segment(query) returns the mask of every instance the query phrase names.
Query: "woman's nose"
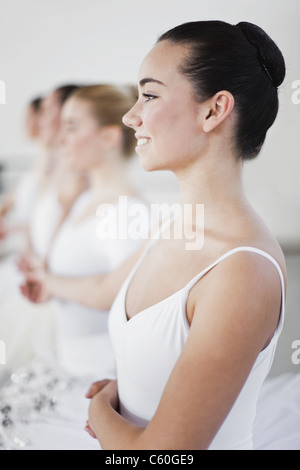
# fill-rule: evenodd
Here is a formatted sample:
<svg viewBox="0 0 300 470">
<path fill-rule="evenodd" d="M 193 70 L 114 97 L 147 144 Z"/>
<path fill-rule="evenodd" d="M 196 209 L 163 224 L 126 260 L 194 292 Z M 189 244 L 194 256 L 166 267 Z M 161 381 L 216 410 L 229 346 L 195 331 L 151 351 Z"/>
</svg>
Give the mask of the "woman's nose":
<svg viewBox="0 0 300 470">
<path fill-rule="evenodd" d="M 142 123 L 141 117 L 140 116 L 136 111 L 136 105 L 135 105 L 124 115 L 122 120 L 125 126 L 135 129 L 139 127 Z"/>
</svg>

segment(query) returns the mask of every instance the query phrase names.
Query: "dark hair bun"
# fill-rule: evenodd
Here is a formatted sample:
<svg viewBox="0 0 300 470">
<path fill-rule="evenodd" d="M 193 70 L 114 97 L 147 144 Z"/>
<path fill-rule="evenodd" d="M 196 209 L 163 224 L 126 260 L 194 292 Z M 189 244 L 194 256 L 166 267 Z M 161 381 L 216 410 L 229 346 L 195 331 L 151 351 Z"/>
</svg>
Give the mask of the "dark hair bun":
<svg viewBox="0 0 300 470">
<path fill-rule="evenodd" d="M 249 22 L 240 22 L 235 26 L 242 31 L 250 43 L 257 48 L 258 58 L 264 68 L 269 75 L 276 87 L 280 86 L 284 79 L 286 70 L 285 67 L 285 62 L 282 53 L 276 44 L 263 29 Z"/>
<path fill-rule="evenodd" d="M 174 44 L 188 46 L 190 52 L 178 66 L 179 72 L 183 74 L 192 84 L 196 100 L 201 103 L 212 97 L 220 90 L 228 90 L 234 98 L 235 110 L 237 116 L 234 139 L 235 148 L 237 156 L 245 160 L 255 158 L 260 151 L 265 140 L 267 132 L 274 122 L 279 109 L 278 86 L 283 82 L 285 75 L 285 64 L 283 56 L 276 44 L 259 26 L 246 22 L 241 22 L 235 26 L 218 20 L 193 22 L 182 24 L 166 32 L 159 38 L 158 42 L 166 40 Z"/>
</svg>

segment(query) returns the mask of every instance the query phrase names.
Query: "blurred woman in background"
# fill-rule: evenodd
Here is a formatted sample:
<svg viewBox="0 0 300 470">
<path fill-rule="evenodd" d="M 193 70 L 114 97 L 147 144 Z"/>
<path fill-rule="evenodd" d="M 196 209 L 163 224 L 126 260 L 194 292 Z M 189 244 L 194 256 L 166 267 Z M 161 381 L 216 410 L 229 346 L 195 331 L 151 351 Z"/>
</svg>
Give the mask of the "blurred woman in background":
<svg viewBox="0 0 300 470">
<path fill-rule="evenodd" d="M 35 195 L 36 187 L 34 179 L 35 179 L 33 171 L 29 171 L 26 175 L 22 177 L 15 190 L 3 197 L 3 199 L 0 211 L 0 240 L 3 240 L 16 231 L 27 231 L 31 212 Z M 27 107 L 25 119 L 25 129 L 27 137 L 31 140 L 39 143 L 40 137 L 40 122 L 41 120 L 43 97 L 37 97 L 32 100 Z"/>
<path fill-rule="evenodd" d="M 34 225 L 34 211 L 36 206 L 42 201 L 46 191 L 50 187 L 54 188 L 56 192 L 61 191 L 60 202 L 64 203 L 64 186 L 59 180 L 61 173 L 60 166 L 62 163 L 59 157 L 60 121 L 62 106 L 66 100 L 78 86 L 73 85 L 63 85 L 50 92 L 46 97 L 33 99 L 28 106 L 25 118 L 25 127 L 27 136 L 38 143 L 39 151 L 34 167 L 24 175 L 14 191 L 9 195 L 4 198 L 0 215 L 0 224 L 1 230 L 0 235 L 2 239 L 6 238 L 17 230 L 20 230 L 28 236 L 28 231 L 33 220 Z M 35 235 L 31 235 L 25 239 L 27 243 L 31 243 L 30 238 Z M 75 190 L 75 197 L 78 195 Z M 71 200 L 72 196 L 67 199 Z"/>
<path fill-rule="evenodd" d="M 9 371 L 23 364 L 36 354 L 37 350 L 48 348 L 53 342 L 52 311 L 49 306 L 45 306 L 41 315 L 41 310 L 25 302 L 19 291 L 19 286 L 24 280 L 22 270 L 26 270 L 31 264 L 43 262 L 54 232 L 68 212 L 78 196 L 87 186 L 86 181 L 82 175 L 68 174 L 61 175 L 61 170 L 63 163 L 59 153 L 62 108 L 65 102 L 78 87 L 72 84 L 58 87 L 47 95 L 37 106 L 39 111 L 37 120 L 33 121 L 31 109 L 26 118 L 26 126 L 28 134 L 34 136 L 38 141 L 41 151 L 35 167 L 24 176 L 16 194 L 15 203 L 11 210 L 17 215 L 13 220 L 22 219 L 25 230 L 21 234 L 20 239 L 11 256 L 0 263 L 0 276 L 1 280 L 0 293 L 0 322 L 1 334 L 7 345 L 7 358 L 6 365 L 1 368 L 0 380 L 4 380 Z M 68 185 L 68 192 L 66 198 L 65 191 L 66 182 Z"/>
<path fill-rule="evenodd" d="M 21 264 L 30 263 L 30 257 L 36 256 L 42 260 L 45 256 L 52 236 L 60 223 L 68 213 L 73 203 L 81 192 L 86 189 L 87 183 L 84 175 L 79 175 L 69 172 L 64 172 L 64 162 L 60 151 L 61 115 L 63 106 L 67 100 L 80 86 L 71 84 L 61 86 L 52 91 L 43 101 L 42 105 L 41 116 L 39 123 L 39 132 L 42 149 L 42 157 L 39 162 L 39 166 L 36 173 L 36 196 L 35 201 L 31 209 L 31 215 L 29 227 L 29 244 L 28 249 L 22 256 Z"/>
<path fill-rule="evenodd" d="M 135 252 L 140 243 L 141 239 L 109 239 L 99 240 L 97 235 L 99 222 L 101 218 L 101 204 L 111 204 L 116 210 L 116 216 L 119 221 L 123 217 L 127 217 L 131 205 L 139 204 L 145 207 L 145 203 L 136 193 L 127 179 L 127 164 L 134 151 L 134 136 L 132 130 L 128 131 L 121 121 L 123 112 L 128 108 L 134 99 L 136 91 L 130 88 L 120 89 L 110 85 L 97 85 L 81 88 L 73 94 L 64 107 L 63 112 L 62 145 L 62 156 L 71 173 L 86 174 L 89 188 L 80 195 L 66 218 L 57 231 L 48 251 L 44 268 L 61 281 L 63 277 L 80 278 L 111 272 L 132 253 Z M 64 366 L 70 359 L 72 371 L 79 370 L 83 361 L 82 371 L 93 370 L 99 360 L 87 349 L 82 350 L 77 343 L 77 339 L 81 342 L 83 337 L 106 332 L 107 310 L 102 314 L 97 310 L 79 305 L 66 299 L 56 302 L 59 335 L 62 340 L 61 349 Z M 127 206 L 118 203 L 121 195 L 126 197 Z M 89 356 L 88 360 L 83 359 L 85 353 Z M 79 357 L 74 361 L 79 350 Z"/>
<path fill-rule="evenodd" d="M 55 233 L 48 250 L 45 264 L 41 263 L 41 270 L 47 270 L 60 279 L 67 277 L 82 279 L 96 274 L 105 275 L 115 270 L 131 255 L 137 251 L 142 242 L 142 231 L 135 237 L 101 237 L 99 230 L 99 221 L 104 221 L 104 225 L 114 227 L 117 221 L 128 219 L 131 209 L 143 207 L 145 216 L 144 223 L 140 220 L 140 224 L 148 231 L 148 217 L 147 204 L 136 192 L 129 182 L 127 168 L 130 157 L 134 154 L 135 142 L 134 132 L 122 124 L 122 117 L 134 103 L 136 98 L 136 87 L 120 87 L 109 85 L 95 85 L 79 89 L 69 98 L 63 109 L 61 142 L 63 159 L 66 167 L 74 174 L 86 174 L 88 181 L 88 189 L 79 196 L 68 215 Z M 18 409 L 19 413 L 15 417 L 12 412 L 6 417 L 17 424 L 13 431 L 13 439 L 21 433 L 28 445 L 32 434 L 32 447 L 37 448 L 54 445 L 49 436 L 33 430 L 31 419 L 38 419 L 39 415 L 34 408 L 27 410 L 27 416 L 31 427 L 19 428 L 20 417 L 29 400 L 42 400 L 41 395 L 45 397 L 43 412 L 54 406 L 52 397 L 67 386 L 72 388 L 72 403 L 67 393 L 68 404 L 66 408 L 63 395 L 56 404 L 58 422 L 71 412 L 70 421 L 74 415 L 83 417 L 87 410 L 87 405 L 81 397 L 88 377 L 96 378 L 100 375 L 115 376 L 114 359 L 107 332 L 107 310 L 100 311 L 69 301 L 53 300 L 52 305 L 55 316 L 57 347 L 55 357 L 37 359 L 22 371 L 14 374 L 11 384 L 2 390 L 1 403 L 17 402 L 14 409 Z M 54 438 L 56 445 L 77 446 L 76 442 L 62 440 L 57 428 Z M 12 442 L 10 434 L 2 430 L 4 446 Z M 26 388 L 20 400 L 20 387 L 25 386 L 22 377 L 25 378 Z M 38 386 L 41 380 L 44 384 L 43 387 Z"/>
<path fill-rule="evenodd" d="M 40 134 L 40 120 L 39 118 L 42 106 L 43 101 L 43 97 L 38 97 L 36 98 L 35 98 L 31 101 L 29 106 L 28 106 L 25 118 L 25 127 L 27 136 L 31 139 L 34 140 L 38 139 Z"/>
</svg>

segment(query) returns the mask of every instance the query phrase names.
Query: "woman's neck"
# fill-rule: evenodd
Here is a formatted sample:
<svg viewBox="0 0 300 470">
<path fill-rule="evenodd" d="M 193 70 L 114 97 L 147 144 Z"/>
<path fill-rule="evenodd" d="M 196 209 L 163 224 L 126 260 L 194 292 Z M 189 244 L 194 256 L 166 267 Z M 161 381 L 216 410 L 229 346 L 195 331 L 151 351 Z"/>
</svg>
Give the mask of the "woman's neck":
<svg viewBox="0 0 300 470">
<path fill-rule="evenodd" d="M 108 200 L 116 198 L 120 195 L 125 194 L 129 191 L 129 184 L 127 180 L 127 176 L 125 163 L 114 165 L 107 165 L 99 166 L 95 167 L 89 171 L 88 175 L 89 181 L 89 185 L 90 189 L 94 195 L 98 200 Z"/>
<path fill-rule="evenodd" d="M 180 193 L 180 202 L 183 211 L 185 203 L 191 205 L 195 214 L 195 209 L 197 204 L 203 205 L 205 216 L 205 227 L 217 227 L 224 223 L 225 228 L 230 221 L 235 220 L 235 216 L 249 210 L 250 206 L 245 196 L 242 181 L 242 160 L 238 160 L 232 155 L 226 156 L 214 153 L 198 160 L 187 168 L 179 170 L 176 174 L 179 183 Z"/>
</svg>

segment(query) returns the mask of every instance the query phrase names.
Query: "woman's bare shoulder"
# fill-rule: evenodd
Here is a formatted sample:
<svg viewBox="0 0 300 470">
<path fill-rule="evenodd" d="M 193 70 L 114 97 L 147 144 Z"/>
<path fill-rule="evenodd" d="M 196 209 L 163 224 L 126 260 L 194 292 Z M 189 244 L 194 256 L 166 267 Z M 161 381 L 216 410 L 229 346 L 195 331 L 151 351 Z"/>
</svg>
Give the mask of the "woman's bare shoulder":
<svg viewBox="0 0 300 470">
<path fill-rule="evenodd" d="M 210 255 L 212 260 L 217 259 L 233 251 L 234 256 L 228 256 L 198 282 L 194 285 L 189 294 L 187 306 L 187 314 L 191 323 L 195 309 L 211 294 L 213 297 L 220 287 L 227 285 L 228 299 L 238 291 L 242 293 L 241 302 L 244 297 L 245 302 L 251 302 L 251 295 L 256 291 L 258 297 L 260 292 L 263 300 L 264 295 L 269 295 L 270 298 L 278 298 L 279 304 L 281 300 L 281 286 L 280 279 L 277 267 L 268 259 L 255 251 L 247 250 L 247 248 L 254 248 L 267 254 L 273 258 L 277 263 L 283 276 L 286 292 L 286 266 L 285 257 L 282 249 L 275 237 L 263 221 L 258 217 L 253 217 L 250 221 L 248 226 L 235 236 L 223 242 L 222 240 L 216 245 L 214 244 L 211 251 L 216 256 Z M 233 250 L 239 247 L 243 247 L 246 249 L 236 252 Z"/>
</svg>

